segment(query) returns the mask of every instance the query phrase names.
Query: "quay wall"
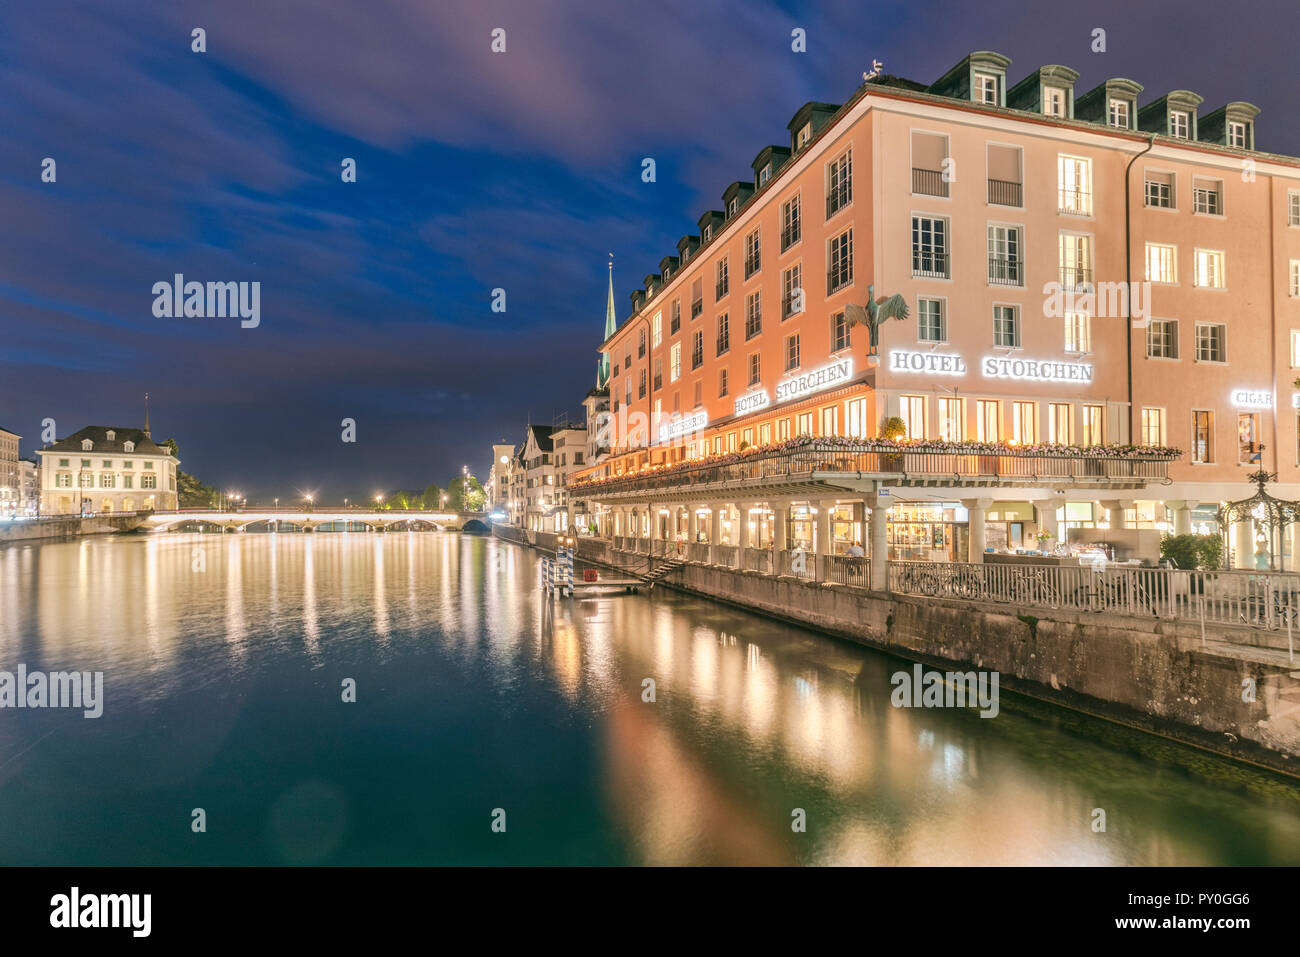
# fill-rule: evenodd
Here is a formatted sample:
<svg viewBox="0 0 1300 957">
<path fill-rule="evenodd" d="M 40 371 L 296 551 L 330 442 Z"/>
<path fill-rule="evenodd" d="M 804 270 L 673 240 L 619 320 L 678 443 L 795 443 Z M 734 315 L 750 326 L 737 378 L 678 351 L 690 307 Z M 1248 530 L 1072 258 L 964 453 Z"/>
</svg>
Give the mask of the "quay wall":
<svg viewBox="0 0 1300 957">
<path fill-rule="evenodd" d="M 40 540 L 65 540 L 83 535 L 108 534 L 132 530 L 140 526 L 145 520 L 146 515 L 130 513 L 119 515 L 97 515 L 84 517 L 75 515 L 43 518 L 29 521 L 13 521 L 0 526 L 0 544 L 12 542 Z"/>
</svg>

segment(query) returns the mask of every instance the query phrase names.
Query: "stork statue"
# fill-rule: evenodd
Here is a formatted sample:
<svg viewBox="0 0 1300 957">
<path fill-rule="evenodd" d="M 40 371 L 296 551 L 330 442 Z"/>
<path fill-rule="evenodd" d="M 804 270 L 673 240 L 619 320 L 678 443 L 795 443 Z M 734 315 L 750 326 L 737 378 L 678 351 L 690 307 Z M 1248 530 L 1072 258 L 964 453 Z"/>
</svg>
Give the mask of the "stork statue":
<svg viewBox="0 0 1300 957">
<path fill-rule="evenodd" d="M 878 364 L 879 327 L 886 321 L 892 318 L 906 321 L 909 315 L 907 303 L 901 294 L 892 295 L 877 302 L 874 297 L 874 285 L 868 285 L 868 300 L 865 306 L 847 303 L 845 311 L 849 327 L 860 324 L 868 329 L 870 347 L 867 359 L 870 365 Z"/>
</svg>

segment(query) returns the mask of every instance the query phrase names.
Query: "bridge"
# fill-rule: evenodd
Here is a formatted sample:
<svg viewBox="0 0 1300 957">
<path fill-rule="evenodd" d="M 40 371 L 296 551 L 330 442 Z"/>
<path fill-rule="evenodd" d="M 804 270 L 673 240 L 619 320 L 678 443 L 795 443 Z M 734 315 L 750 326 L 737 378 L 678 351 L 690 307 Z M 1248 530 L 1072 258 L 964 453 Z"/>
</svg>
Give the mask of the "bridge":
<svg viewBox="0 0 1300 957">
<path fill-rule="evenodd" d="M 440 511 L 385 509 L 381 510 L 344 508 L 269 508 L 255 507 L 238 509 L 194 508 L 150 512 L 138 525 L 141 530 L 154 532 L 171 531 L 187 525 L 198 524 L 223 532 L 262 531 L 297 532 L 447 530 L 486 532 L 491 528 L 486 512 Z"/>
</svg>

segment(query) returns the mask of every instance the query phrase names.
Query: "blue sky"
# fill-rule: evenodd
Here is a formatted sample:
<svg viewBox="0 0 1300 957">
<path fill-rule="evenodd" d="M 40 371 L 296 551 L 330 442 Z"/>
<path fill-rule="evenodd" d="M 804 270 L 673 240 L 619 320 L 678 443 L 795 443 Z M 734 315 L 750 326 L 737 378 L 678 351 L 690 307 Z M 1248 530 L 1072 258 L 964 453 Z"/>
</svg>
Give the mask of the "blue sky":
<svg viewBox="0 0 1300 957">
<path fill-rule="evenodd" d="M 787 142 L 786 122 L 806 99 L 843 103 L 875 57 L 892 73 L 929 83 L 972 49 L 993 49 L 1012 57 L 1011 82 L 1047 62 L 1080 70 L 1080 92 L 1113 75 L 1145 84 L 1142 102 L 1178 87 L 1201 93 L 1206 111 L 1235 98 L 1258 104 L 1257 146 L 1300 155 L 1300 99 L 1291 47 L 1300 31 L 1300 6 L 1284 2 L 968 3 L 564 2 L 261 0 L 107 4 L 49 0 L 4 6 L 0 27 L 0 425 L 20 432 L 28 456 L 47 416 L 65 436 L 86 424 L 138 425 L 148 390 L 155 437 L 176 436 L 186 469 L 215 485 L 269 498 L 311 489 L 324 499 L 445 481 L 466 465 L 485 473 L 492 441 L 521 439 L 525 423 L 575 411 L 592 381 L 603 322 L 607 254 L 614 253 L 616 303 L 623 319 L 631 289 L 666 256 L 767 144 Z M 151 287 L 178 272 L 191 279 L 262 282 L 261 326 L 242 330 L 237 320 L 153 317 Z M 340 182 L 342 158 L 357 159 L 357 183 Z M 1091 30 L 1107 29 L 1107 53 L 1090 52 Z M 57 160 L 57 183 L 40 182 L 42 158 Z M 357 443 L 340 442 L 342 418 L 357 420 Z M 791 52 L 790 31 L 807 30 L 808 53 Z M 190 51 L 192 28 L 206 29 L 207 53 Z M 506 29 L 506 53 L 490 52 L 492 28 Z M 657 183 L 641 182 L 642 158 L 656 159 Z M 490 311 L 491 290 L 506 289 L 507 313 Z"/>
</svg>

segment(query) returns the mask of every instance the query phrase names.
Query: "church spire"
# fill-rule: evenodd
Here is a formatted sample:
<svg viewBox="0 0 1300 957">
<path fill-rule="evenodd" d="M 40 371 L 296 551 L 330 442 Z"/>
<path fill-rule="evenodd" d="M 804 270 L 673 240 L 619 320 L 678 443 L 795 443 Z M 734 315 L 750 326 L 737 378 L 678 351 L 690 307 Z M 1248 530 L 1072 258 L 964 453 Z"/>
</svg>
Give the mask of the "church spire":
<svg viewBox="0 0 1300 957">
<path fill-rule="evenodd" d="M 612 266 L 613 254 L 609 253 L 609 277 L 605 327 L 603 341 L 607 340 L 613 335 L 617 328 L 617 322 L 614 301 L 614 295 L 612 281 Z M 609 358 L 607 353 L 602 353 L 598 361 L 597 388 L 604 388 L 608 383 L 610 376 Z"/>
<path fill-rule="evenodd" d="M 147 391 L 144 396 L 145 402 L 144 435 L 148 438 L 150 437 L 149 410 L 149 396 Z"/>
</svg>

